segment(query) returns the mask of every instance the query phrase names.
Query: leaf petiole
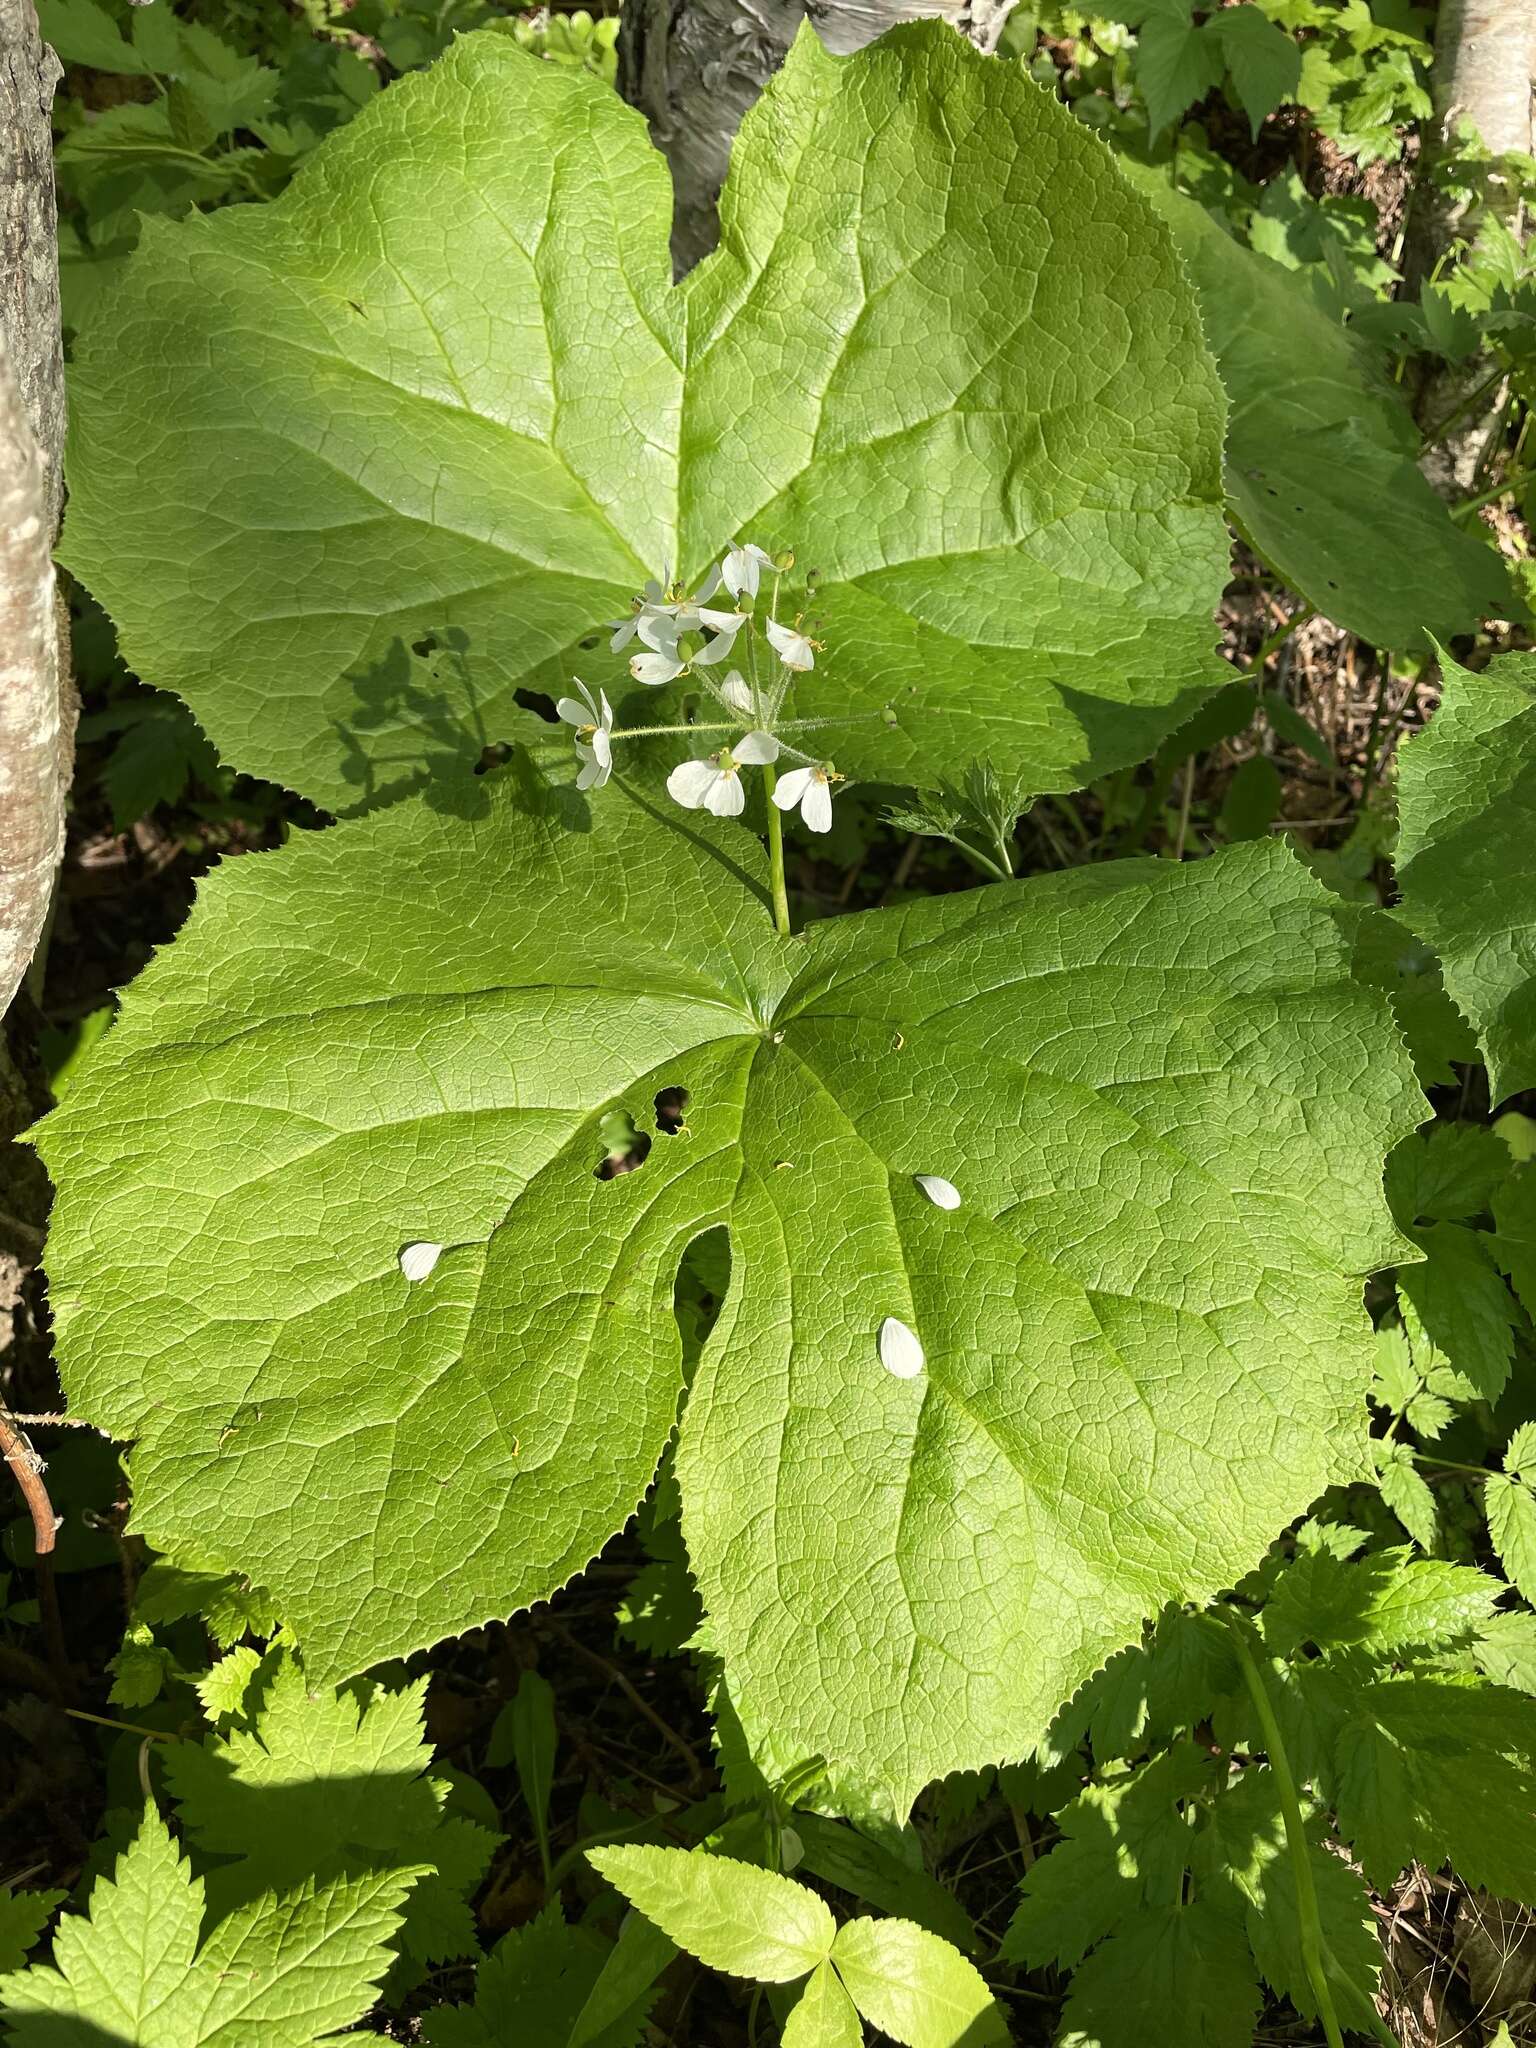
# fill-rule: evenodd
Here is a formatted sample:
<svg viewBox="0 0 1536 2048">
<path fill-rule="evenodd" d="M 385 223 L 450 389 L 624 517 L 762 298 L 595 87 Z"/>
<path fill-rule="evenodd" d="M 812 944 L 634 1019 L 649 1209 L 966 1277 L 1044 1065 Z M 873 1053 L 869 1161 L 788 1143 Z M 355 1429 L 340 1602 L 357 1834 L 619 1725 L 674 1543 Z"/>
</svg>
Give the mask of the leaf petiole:
<svg viewBox="0 0 1536 2048">
<path fill-rule="evenodd" d="M 1263 1675 L 1247 1640 L 1245 1624 L 1228 1611 L 1227 1619 L 1242 1674 L 1257 1716 L 1279 1794 L 1295 1886 L 1300 1950 L 1307 1977 L 1317 2003 L 1318 2015 L 1329 2048 L 1344 2048 L 1343 2036 L 1333 2000 L 1326 1963 L 1327 1953 L 1308 1850 L 1304 1817 L 1280 1726 Z"/>
</svg>

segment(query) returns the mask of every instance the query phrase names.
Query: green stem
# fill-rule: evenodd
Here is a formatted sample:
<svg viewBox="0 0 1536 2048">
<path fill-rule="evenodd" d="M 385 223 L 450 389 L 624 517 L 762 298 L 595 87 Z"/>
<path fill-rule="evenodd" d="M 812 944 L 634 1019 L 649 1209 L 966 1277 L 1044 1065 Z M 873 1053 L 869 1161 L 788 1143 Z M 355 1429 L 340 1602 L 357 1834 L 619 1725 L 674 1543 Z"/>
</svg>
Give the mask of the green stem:
<svg viewBox="0 0 1536 2048">
<path fill-rule="evenodd" d="M 979 849 L 953 834 L 941 835 L 982 872 L 1001 882 L 1014 879 L 1011 869 L 1004 869 Z"/>
<path fill-rule="evenodd" d="M 1459 520 L 1518 490 L 1536 475 L 1536 471 L 1528 468 L 1511 473 L 1498 485 L 1476 496 L 1460 502 L 1452 508 L 1451 516 Z"/>
<path fill-rule="evenodd" d="M 1444 417 L 1435 428 L 1426 433 L 1420 449 L 1421 455 L 1438 444 L 1463 417 L 1470 412 L 1508 375 L 1507 365 L 1500 363 L 1491 375 L 1477 386 Z"/>
<path fill-rule="evenodd" d="M 1315 1999 L 1328 2048 L 1345 2048 L 1326 1968 L 1326 1951 L 1299 1796 L 1278 1722 L 1262 1672 L 1249 1647 L 1243 1622 L 1229 1612 L 1228 1620 L 1242 1674 L 1257 1715 L 1280 1798 L 1295 1887 L 1300 1947 L 1304 1968 Z"/>
<path fill-rule="evenodd" d="M 791 930 L 784 861 L 782 813 L 772 800 L 777 778 L 772 764 L 764 764 L 763 773 L 768 823 L 768 842 L 775 928 L 780 936 L 790 936 Z"/>
</svg>

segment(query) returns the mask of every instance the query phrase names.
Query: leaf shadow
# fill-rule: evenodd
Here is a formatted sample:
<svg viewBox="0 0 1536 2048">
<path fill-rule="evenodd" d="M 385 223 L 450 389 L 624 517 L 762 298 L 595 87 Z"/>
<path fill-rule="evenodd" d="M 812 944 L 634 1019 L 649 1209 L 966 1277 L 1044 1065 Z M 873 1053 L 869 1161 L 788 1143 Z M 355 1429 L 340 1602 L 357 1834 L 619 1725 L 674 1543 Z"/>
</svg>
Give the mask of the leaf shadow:
<svg viewBox="0 0 1536 2048">
<path fill-rule="evenodd" d="M 14 2048 L 135 2048 L 135 2038 L 104 2029 L 96 2023 L 71 2014 L 55 2012 L 30 2012 L 7 2015 L 3 2039 Z"/>
<path fill-rule="evenodd" d="M 471 635 L 461 626 L 446 626 L 422 632 L 409 642 L 397 635 L 377 660 L 345 673 L 355 698 L 351 717 L 331 720 L 342 750 L 341 775 L 359 794 L 342 815 L 351 816 L 372 812 L 419 792 L 434 811 L 463 818 L 484 816 L 488 804 L 480 777 L 496 742 L 487 727 L 477 686 Z M 379 739 L 399 737 L 399 753 L 381 752 Z"/>
</svg>

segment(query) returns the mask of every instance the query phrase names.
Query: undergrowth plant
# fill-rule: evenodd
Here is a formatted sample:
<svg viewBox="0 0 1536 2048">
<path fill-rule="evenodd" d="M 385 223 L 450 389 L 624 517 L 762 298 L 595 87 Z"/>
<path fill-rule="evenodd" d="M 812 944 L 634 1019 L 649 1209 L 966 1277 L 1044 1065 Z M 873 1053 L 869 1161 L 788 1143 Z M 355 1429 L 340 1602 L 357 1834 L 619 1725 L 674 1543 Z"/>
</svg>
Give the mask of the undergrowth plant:
<svg viewBox="0 0 1536 2048">
<path fill-rule="evenodd" d="M 1389 2038 L 1371 1905 L 1408 1863 L 1536 1905 L 1536 946 L 1510 905 L 1536 884 L 1536 659 L 1506 654 L 1484 674 L 1439 645 L 1522 600 L 1479 528 L 1453 519 L 1418 469 L 1389 335 L 1355 331 L 1299 267 L 1228 231 L 1158 165 L 1120 157 L 1015 64 L 980 57 L 946 25 L 903 28 L 838 60 L 807 29 L 741 130 L 721 201 L 721 246 L 672 279 L 669 191 L 643 126 L 580 51 L 463 34 L 427 70 L 365 90 L 320 39 L 355 118 L 296 126 L 286 76 L 243 56 L 232 71 L 197 22 L 58 2 L 67 57 L 148 81 L 117 123 L 159 177 L 285 189 L 127 227 L 105 169 L 79 173 L 92 230 L 123 245 L 109 317 L 81 318 L 63 557 L 201 751 L 338 819 L 204 882 L 186 927 L 129 989 L 35 1139 L 58 1190 L 47 1268 L 72 1411 L 130 1445 L 135 1534 L 156 1553 L 112 1670 L 125 1751 L 96 1867 L 23 1968 L 53 1895 L 0 1896 L 0 2015 L 15 2042 L 311 2042 L 381 2003 L 435 2044 L 635 2044 L 679 1951 L 751 1986 L 750 2025 L 792 2048 L 851 2048 L 867 2024 L 913 2048 L 1010 2038 L 1024 1971 L 1067 1974 L 1060 2040 L 1249 2043 L 1267 1995 L 1332 2047 Z M 412 1660 L 429 1646 L 550 1600 L 634 1517 L 646 1564 L 614 1604 L 623 1639 L 692 1660 L 715 1717 L 721 1790 L 551 1838 L 551 1786 L 568 1732 L 549 1686 L 526 1672 L 489 1744 L 516 1780 L 539 1866 L 538 1905 L 483 1959 L 469 1902 L 500 1839 L 497 1809 L 473 1780 L 434 1769 Z M 1317 610 L 1408 664 L 1440 660 L 1443 699 L 1405 751 L 1395 817 L 1364 804 L 1354 839 L 1305 859 L 1270 830 L 1279 776 L 1258 770 L 1196 822 L 1208 857 L 1137 855 L 1184 765 L 1172 852 L 1193 851 L 1189 762 L 1256 724 L 1331 760 L 1265 665 Z M 1193 98 L 1215 42 L 1254 121 L 1295 88 L 1325 10 L 1139 11 L 1141 85 L 1153 118 Z M 792 860 L 875 808 L 908 833 L 949 841 L 976 885 L 809 918 Z M 998 1797 L 1027 1854 L 1008 1926 L 982 1928 L 934 1874 L 924 1849 L 970 1802 Z M 1243 674 L 1217 657 L 1213 620 L 1235 531 L 1300 602 Z M 1067 835 L 1059 870 L 1014 879 L 1021 818 Z M 1481 1058 L 1494 1118 L 1446 1113 Z M 1489 297 L 1479 335 L 1523 334 L 1516 300 Z M 1072 799 L 1091 785 L 1106 825 L 1095 843 Z"/>
</svg>

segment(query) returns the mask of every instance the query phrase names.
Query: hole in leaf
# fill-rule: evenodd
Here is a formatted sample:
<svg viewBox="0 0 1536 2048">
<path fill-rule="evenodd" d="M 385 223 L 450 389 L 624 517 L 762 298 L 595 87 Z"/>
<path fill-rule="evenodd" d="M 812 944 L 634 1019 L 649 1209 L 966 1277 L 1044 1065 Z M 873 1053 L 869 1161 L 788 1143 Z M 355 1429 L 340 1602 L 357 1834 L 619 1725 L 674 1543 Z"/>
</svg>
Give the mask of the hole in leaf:
<svg viewBox="0 0 1536 2048">
<path fill-rule="evenodd" d="M 693 1240 L 684 1251 L 674 1285 L 674 1310 L 682 1339 L 684 1374 L 689 1383 L 703 1346 L 716 1323 L 732 1278 L 729 1231 L 724 1225 L 712 1228 Z"/>
<path fill-rule="evenodd" d="M 553 697 L 541 692 L 520 688 L 514 692 L 514 700 L 519 706 L 532 712 L 550 724 L 558 723 L 558 715 Z"/>
<path fill-rule="evenodd" d="M 583 651 L 590 651 L 597 648 L 600 643 L 599 638 L 595 636 L 581 640 L 578 644 Z"/>
<path fill-rule="evenodd" d="M 654 1100 L 658 1131 L 670 1135 L 676 1134 L 685 1127 L 687 1112 L 691 1098 L 688 1089 L 680 1086 L 667 1086 L 659 1090 Z"/>
<path fill-rule="evenodd" d="M 429 633 L 419 640 L 412 643 L 412 652 L 420 658 L 425 658 L 438 651 L 440 643 L 435 635 Z"/>
<path fill-rule="evenodd" d="M 639 1131 L 629 1113 L 623 1109 L 607 1112 L 598 1127 L 605 1151 L 594 1171 L 594 1177 L 602 1181 L 607 1181 L 636 1170 L 648 1155 L 652 1142 L 651 1136 Z"/>
</svg>

